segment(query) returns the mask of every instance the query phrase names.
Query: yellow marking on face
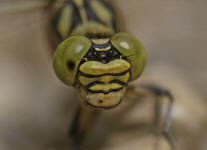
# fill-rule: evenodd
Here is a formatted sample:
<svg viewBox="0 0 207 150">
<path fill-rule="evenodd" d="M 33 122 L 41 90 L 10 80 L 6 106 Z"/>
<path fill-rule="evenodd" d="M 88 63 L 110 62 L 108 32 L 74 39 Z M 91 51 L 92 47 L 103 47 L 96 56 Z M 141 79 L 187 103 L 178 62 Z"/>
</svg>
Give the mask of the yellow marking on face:
<svg viewBox="0 0 207 150">
<path fill-rule="evenodd" d="M 92 42 L 96 44 L 104 44 L 108 43 L 110 39 L 109 38 L 101 39 L 103 38 L 99 39 L 91 39 Z"/>
<path fill-rule="evenodd" d="M 128 71 L 126 74 L 118 76 L 108 75 L 98 77 L 90 78 L 87 77 L 82 75 L 79 75 L 78 79 L 81 85 L 86 86 L 93 82 L 98 81 L 105 83 L 110 83 L 110 81 L 115 80 L 115 79 L 120 81 L 126 83 L 129 81 L 130 77 L 130 73 Z"/>
<path fill-rule="evenodd" d="M 112 83 L 110 84 L 96 84 L 90 87 L 89 90 L 96 92 L 97 91 L 109 92 L 109 91 L 118 89 L 122 88 L 122 85 L 121 85 L 117 83 Z"/>
<path fill-rule="evenodd" d="M 100 62 L 94 61 L 90 61 L 86 62 L 81 65 L 80 64 L 79 70 L 83 73 L 88 75 L 92 75 L 97 76 L 95 75 L 112 74 L 119 74 L 124 72 L 130 69 L 131 66 L 130 63 L 125 60 L 121 59 L 116 59 L 111 61 L 106 64 L 104 64 Z"/>
<path fill-rule="evenodd" d="M 111 49 L 110 45 L 109 47 L 103 48 L 95 48 L 96 51 L 106 51 L 110 49 Z"/>
<path fill-rule="evenodd" d="M 112 108 L 119 104 L 123 98 L 125 94 L 126 90 L 126 89 L 124 86 L 123 88 L 115 92 L 111 92 L 107 94 L 101 93 L 97 93 L 87 92 L 85 88 L 81 88 L 80 91 L 80 97 L 82 102 L 90 106 L 97 108 Z"/>
</svg>

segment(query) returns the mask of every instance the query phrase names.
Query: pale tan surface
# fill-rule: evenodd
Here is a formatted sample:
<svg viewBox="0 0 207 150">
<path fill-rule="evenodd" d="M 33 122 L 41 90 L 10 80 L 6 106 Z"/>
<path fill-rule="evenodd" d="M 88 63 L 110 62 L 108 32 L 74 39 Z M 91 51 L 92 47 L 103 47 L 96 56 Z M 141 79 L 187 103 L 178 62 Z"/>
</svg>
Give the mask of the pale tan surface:
<svg viewBox="0 0 207 150">
<path fill-rule="evenodd" d="M 131 1 L 123 0 L 115 0 L 115 2 L 118 6 L 122 13 L 126 23 L 128 31 L 134 34 L 142 40 L 147 50 L 149 58 L 149 66 L 155 62 L 161 62 L 166 61 L 174 64 L 179 67 L 182 71 L 186 73 L 186 78 L 196 86 L 203 92 L 207 93 L 207 86 L 206 88 L 207 80 L 206 76 L 207 72 L 207 49 L 206 43 L 207 39 L 207 21 L 206 16 L 207 12 L 206 8 L 207 2 L 206 0 L 129 0 Z"/>
<path fill-rule="evenodd" d="M 27 13 L 11 14 L 0 13 L 0 78 L 0 149 L 16 150 L 20 149 L 35 150 L 68 149 L 66 134 L 74 112 L 76 104 L 75 95 L 72 88 L 68 88 L 61 84 L 54 74 L 52 70 L 47 38 L 45 30 L 47 20 L 45 14 L 43 15 L 38 9 Z M 206 119 L 207 117 L 205 100 L 207 99 L 206 77 L 207 53 L 206 49 L 207 33 L 206 7 L 207 0 L 129 0 L 114 0 L 125 19 L 126 28 L 142 40 L 147 50 L 149 62 L 142 80 L 149 82 L 151 81 L 162 84 L 162 86 L 167 87 L 172 91 L 176 99 L 176 103 L 173 115 L 173 127 L 180 146 L 187 150 L 193 149 L 200 150 L 206 150 Z M 119 123 L 119 113 L 107 112 L 100 119 L 99 126 L 105 128 L 97 128 L 100 135 L 107 135 L 101 146 L 105 150 L 127 149 L 132 150 L 137 149 L 146 142 L 152 140 L 152 136 L 144 133 L 147 129 L 135 125 L 143 122 L 149 123 L 150 115 L 146 105 L 137 105 L 133 111 L 126 118 L 123 124 Z M 0 10 L 3 6 L 0 1 Z M 130 123 L 136 124 L 130 127 Z M 118 112 L 121 108 L 114 110 Z M 126 127 L 126 131 L 121 129 Z"/>
</svg>

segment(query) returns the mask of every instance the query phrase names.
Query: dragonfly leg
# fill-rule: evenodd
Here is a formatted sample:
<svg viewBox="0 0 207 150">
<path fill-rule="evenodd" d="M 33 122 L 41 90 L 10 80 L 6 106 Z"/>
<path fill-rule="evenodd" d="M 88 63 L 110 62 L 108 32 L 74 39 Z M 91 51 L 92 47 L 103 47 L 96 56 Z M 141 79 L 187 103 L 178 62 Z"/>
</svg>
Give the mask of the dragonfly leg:
<svg viewBox="0 0 207 150">
<path fill-rule="evenodd" d="M 141 88 L 150 92 L 154 95 L 156 99 L 155 108 L 154 118 L 154 123 L 156 127 L 160 127 L 159 125 L 161 121 L 161 117 L 160 113 L 161 107 L 161 101 L 160 101 L 162 97 L 167 97 L 168 99 L 167 112 L 166 110 L 164 124 L 161 128 L 162 128 L 162 135 L 164 136 L 171 146 L 172 150 L 175 150 L 175 147 L 173 139 L 171 134 L 169 130 L 171 118 L 171 114 L 173 105 L 173 101 L 174 101 L 173 97 L 169 91 L 165 89 L 156 86 L 150 85 L 142 85 Z"/>
<path fill-rule="evenodd" d="M 92 127 L 95 121 L 98 114 L 98 111 L 92 110 L 87 108 L 83 106 L 79 106 L 77 110 L 73 120 L 72 125 L 70 128 L 69 133 L 69 137 L 71 141 L 72 145 L 72 146 L 74 149 L 75 150 L 82 150 L 81 146 L 83 141 L 84 141 L 85 136 L 86 136 Z"/>
</svg>

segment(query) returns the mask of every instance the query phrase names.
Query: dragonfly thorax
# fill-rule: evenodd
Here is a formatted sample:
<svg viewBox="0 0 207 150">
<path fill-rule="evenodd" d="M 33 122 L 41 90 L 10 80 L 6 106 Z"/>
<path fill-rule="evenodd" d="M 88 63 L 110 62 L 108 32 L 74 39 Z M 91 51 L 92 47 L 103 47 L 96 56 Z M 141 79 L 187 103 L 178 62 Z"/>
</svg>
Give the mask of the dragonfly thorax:
<svg viewBox="0 0 207 150">
<path fill-rule="evenodd" d="M 54 8 L 58 8 L 56 13 L 54 16 L 53 26 L 57 36 L 59 39 L 61 41 L 72 35 L 82 35 L 86 36 L 89 34 L 97 35 L 108 34 L 112 35 L 117 32 L 113 10 L 103 1 L 95 0 L 65 0 L 61 1 L 58 1 L 54 4 Z"/>
</svg>

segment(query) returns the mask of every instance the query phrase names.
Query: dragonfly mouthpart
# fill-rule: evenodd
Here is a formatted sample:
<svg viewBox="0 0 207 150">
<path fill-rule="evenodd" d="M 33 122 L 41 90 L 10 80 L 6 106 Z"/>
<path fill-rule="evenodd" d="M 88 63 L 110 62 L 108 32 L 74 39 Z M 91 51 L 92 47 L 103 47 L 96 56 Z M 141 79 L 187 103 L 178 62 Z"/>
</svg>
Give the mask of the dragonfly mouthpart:
<svg viewBox="0 0 207 150">
<path fill-rule="evenodd" d="M 80 65 L 79 70 L 78 83 L 79 81 L 80 87 L 80 95 L 82 102 L 92 107 L 97 108 L 102 108 L 107 109 L 112 108 L 120 104 L 125 94 L 127 84 L 130 79 L 130 70 L 131 66 L 130 63 L 125 60 L 121 59 L 115 59 L 105 64 L 101 62 L 93 61 L 88 61 Z"/>
</svg>

